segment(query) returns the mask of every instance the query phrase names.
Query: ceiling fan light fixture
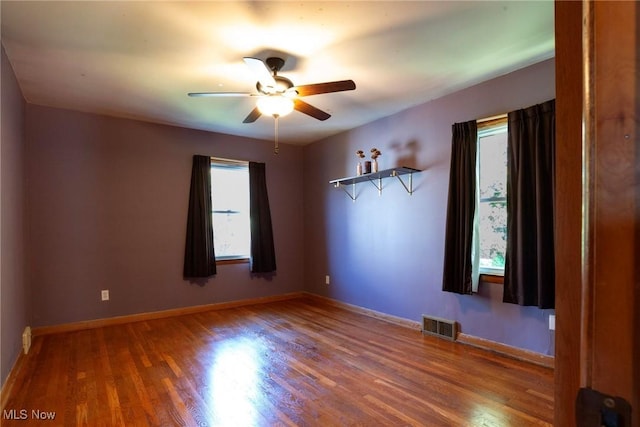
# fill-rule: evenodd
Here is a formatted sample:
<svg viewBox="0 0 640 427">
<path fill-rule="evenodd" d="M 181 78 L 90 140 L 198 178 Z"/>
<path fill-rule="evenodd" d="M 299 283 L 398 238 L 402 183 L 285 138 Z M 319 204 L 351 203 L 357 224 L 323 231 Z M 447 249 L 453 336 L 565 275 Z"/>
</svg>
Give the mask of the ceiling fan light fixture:
<svg viewBox="0 0 640 427">
<path fill-rule="evenodd" d="M 262 115 L 272 115 L 275 119 L 286 115 L 295 110 L 321 121 L 327 120 L 331 115 L 303 101 L 298 98 L 307 96 L 354 90 L 356 86 L 354 80 L 343 80 L 294 86 L 292 81 L 285 77 L 278 75 L 284 64 L 284 59 L 276 57 L 270 57 L 263 61 L 257 58 L 245 57 L 244 61 L 252 70 L 257 77 L 256 87 L 257 93 L 237 92 L 192 92 L 187 94 L 193 97 L 216 96 L 229 96 L 258 97 L 257 104 L 245 118 L 242 123 L 253 123 Z"/>
<path fill-rule="evenodd" d="M 262 114 L 267 115 L 282 117 L 292 112 L 294 108 L 294 102 L 291 98 L 279 95 L 274 95 L 270 96 L 265 96 L 258 99 L 257 106 Z"/>
</svg>

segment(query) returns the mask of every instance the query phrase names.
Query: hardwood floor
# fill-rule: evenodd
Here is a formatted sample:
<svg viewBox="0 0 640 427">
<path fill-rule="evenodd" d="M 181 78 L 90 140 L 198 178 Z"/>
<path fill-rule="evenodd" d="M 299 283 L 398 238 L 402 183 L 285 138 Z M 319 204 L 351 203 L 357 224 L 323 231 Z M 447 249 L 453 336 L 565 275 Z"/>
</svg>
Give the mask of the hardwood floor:
<svg viewBox="0 0 640 427">
<path fill-rule="evenodd" d="M 49 425 L 128 426 L 216 425 L 233 426 L 396 425 L 429 426 L 512 426 L 551 425 L 553 414 L 553 375 L 552 370 L 437 338 L 424 336 L 420 332 L 340 308 L 311 297 L 292 300 L 36 337 L 3 412 L 2 426 Z M 54 421 L 36 419 L 54 415 Z"/>
</svg>

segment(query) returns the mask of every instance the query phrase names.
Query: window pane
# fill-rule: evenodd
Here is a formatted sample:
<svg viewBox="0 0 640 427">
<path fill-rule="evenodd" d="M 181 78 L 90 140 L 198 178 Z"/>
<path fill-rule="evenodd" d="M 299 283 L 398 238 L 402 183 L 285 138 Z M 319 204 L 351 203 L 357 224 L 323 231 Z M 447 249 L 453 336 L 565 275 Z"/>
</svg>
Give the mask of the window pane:
<svg viewBox="0 0 640 427">
<path fill-rule="evenodd" d="M 213 219 L 214 223 L 214 245 L 217 258 L 240 257 L 247 258 L 249 254 L 249 246 L 250 238 L 248 213 L 214 213 Z"/>
<path fill-rule="evenodd" d="M 507 156 L 506 136 L 506 132 L 502 132 L 492 135 L 480 138 L 479 145 L 479 163 L 480 199 L 495 197 L 506 197 Z"/>
<path fill-rule="evenodd" d="M 480 202 L 478 207 L 479 231 L 480 269 L 487 268 L 502 270 L 505 266 L 507 218 L 506 199 L 507 155 L 507 131 L 506 124 L 488 129 L 479 134 L 478 147 L 478 186 Z"/>
<path fill-rule="evenodd" d="M 212 187 L 214 242 L 216 259 L 235 258 L 248 258 L 250 253 L 249 187 L 248 170 L 247 165 L 235 165 L 212 163 L 211 173 Z"/>
<path fill-rule="evenodd" d="M 480 268 L 504 268 L 505 263 L 506 245 L 506 228 L 507 220 L 506 201 L 500 202 L 481 202 L 479 205 L 480 261 Z"/>
</svg>

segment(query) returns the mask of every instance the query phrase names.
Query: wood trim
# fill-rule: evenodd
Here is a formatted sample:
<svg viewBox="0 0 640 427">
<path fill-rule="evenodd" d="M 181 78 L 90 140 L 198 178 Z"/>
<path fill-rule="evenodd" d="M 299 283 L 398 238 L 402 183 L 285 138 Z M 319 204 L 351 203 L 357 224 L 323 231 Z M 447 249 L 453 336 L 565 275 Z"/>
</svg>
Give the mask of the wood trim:
<svg viewBox="0 0 640 427">
<path fill-rule="evenodd" d="M 457 342 L 479 348 L 487 350 L 506 356 L 538 365 L 553 369 L 555 364 L 554 357 L 531 351 L 518 348 L 486 339 L 473 336 L 462 333 L 458 333 L 457 338 Z"/>
<path fill-rule="evenodd" d="M 555 7 L 556 49 L 556 209 L 556 313 L 559 320 L 556 331 L 556 357 L 554 407 L 554 425 L 571 427 L 576 425 L 575 412 L 566 410 L 574 406 L 579 387 L 587 387 L 630 401 L 633 408 L 640 407 L 639 377 L 640 339 L 637 332 L 639 315 L 638 246 L 638 192 L 640 188 L 637 171 L 640 140 L 638 74 L 640 59 L 638 54 L 640 9 L 637 2 L 557 1 Z M 576 194 L 583 194 L 582 200 L 577 200 Z M 640 426 L 638 418 L 632 424 Z"/>
<path fill-rule="evenodd" d="M 585 238 L 588 251 L 588 269 L 583 278 L 584 311 L 583 316 L 585 363 L 582 371 L 586 386 L 607 394 L 624 398 L 634 407 L 638 407 L 640 396 L 633 374 L 640 356 L 633 351 L 637 328 L 634 324 L 634 311 L 640 309 L 634 299 L 634 287 L 638 279 L 635 275 L 638 256 L 635 233 L 640 221 L 636 215 L 636 192 L 640 182 L 637 145 L 640 141 L 640 110 L 637 85 L 640 62 L 638 35 L 640 31 L 638 2 L 596 2 L 588 2 L 591 9 L 592 30 L 588 33 L 593 68 L 589 75 L 592 80 L 585 82 L 585 115 L 587 121 L 585 143 L 591 154 L 589 167 L 585 174 L 590 195 L 585 202 L 591 215 L 583 232 L 588 232 Z M 636 419 L 634 426 L 640 426 L 640 420 Z"/>
<path fill-rule="evenodd" d="M 0 411 L 4 410 L 10 395 L 17 379 L 24 365 L 24 361 L 26 358 L 26 356 L 22 350 L 21 350 L 14 364 L 0 390 Z"/>
<path fill-rule="evenodd" d="M 477 129 L 480 130 L 488 128 L 495 126 L 502 125 L 506 124 L 508 120 L 507 114 L 502 114 L 502 115 L 491 117 L 485 119 L 481 119 L 476 121 L 477 125 Z"/>
<path fill-rule="evenodd" d="M 307 297 L 318 300 L 330 305 L 346 310 L 371 317 L 414 330 L 421 331 L 422 327 L 421 323 L 419 322 L 395 316 L 369 309 L 343 302 L 331 298 L 310 293 L 304 293 Z"/>
<path fill-rule="evenodd" d="M 308 292 L 299 292 L 281 295 L 187 307 L 154 312 L 136 314 L 103 319 L 99 319 L 37 328 L 32 329 L 33 336 L 37 336 L 90 329 L 141 321 L 172 317 L 208 311 L 217 310 L 303 298 L 314 299 L 338 308 L 374 318 L 419 332 L 423 328 L 420 322 L 407 319 L 358 306 Z M 462 344 L 470 345 L 492 351 L 499 354 L 546 367 L 553 368 L 553 357 L 514 347 L 465 334 L 459 333 L 456 340 Z M 20 369 L 14 366 L 14 370 Z"/>
<path fill-rule="evenodd" d="M 225 265 L 242 264 L 246 264 L 250 262 L 249 258 L 238 258 L 234 259 L 225 259 L 217 260 L 215 261 L 216 265 Z"/>
<path fill-rule="evenodd" d="M 576 425 L 575 411 L 566 409 L 575 407 L 575 400 L 581 385 L 580 380 L 582 265 L 582 143 L 583 54 L 582 50 L 583 2 L 555 1 L 556 76 L 556 85 L 556 208 L 555 217 L 556 303 L 555 308 L 557 321 L 555 334 L 554 407 L 554 425 L 572 427 Z"/>
<path fill-rule="evenodd" d="M 491 283 L 500 284 L 504 285 L 504 276 L 485 274 L 480 274 L 480 282 Z"/>
<path fill-rule="evenodd" d="M 248 167 L 249 161 L 245 160 L 241 160 L 224 158 L 212 156 L 211 155 L 210 159 L 212 163 L 231 165 L 242 166 Z"/>
<path fill-rule="evenodd" d="M 502 355 L 548 368 L 554 368 L 554 357 L 500 343 L 482 338 L 476 337 L 462 333 L 458 333 L 456 342 L 488 350 Z M 342 302 L 326 297 L 315 294 L 308 293 L 307 296 L 318 300 L 336 307 L 372 317 L 414 330 L 421 331 L 422 327 L 422 323 L 399 317 L 390 315 L 358 306 Z"/>
<path fill-rule="evenodd" d="M 595 150 L 594 89 L 595 55 L 594 48 L 594 4 L 590 1 L 584 1 L 582 9 L 583 28 L 582 33 L 582 62 L 583 66 L 582 93 L 582 117 L 583 125 L 582 154 L 583 158 L 582 169 L 582 247 L 581 308 L 580 363 L 580 386 L 591 388 L 592 384 L 591 376 L 593 363 L 593 322 L 591 318 L 595 295 L 592 287 L 595 261 L 594 245 L 592 239 L 594 235 L 594 213 L 595 203 L 594 184 L 592 177 L 595 171 Z"/>
<path fill-rule="evenodd" d="M 218 310 L 288 300 L 299 298 L 303 296 L 302 292 L 281 295 L 264 297 L 194 306 L 151 312 L 128 315 L 109 318 L 90 320 L 50 326 L 32 328 L 32 335 L 36 336 L 104 327 L 114 325 L 172 317 L 208 311 Z"/>
</svg>

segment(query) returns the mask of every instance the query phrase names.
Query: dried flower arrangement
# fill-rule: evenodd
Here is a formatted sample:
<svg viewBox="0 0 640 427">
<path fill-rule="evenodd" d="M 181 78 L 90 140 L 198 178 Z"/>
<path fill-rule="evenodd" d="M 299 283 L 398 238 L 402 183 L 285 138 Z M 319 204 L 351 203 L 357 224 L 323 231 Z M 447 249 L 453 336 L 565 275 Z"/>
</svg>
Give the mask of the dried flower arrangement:
<svg viewBox="0 0 640 427">
<path fill-rule="evenodd" d="M 356 167 L 356 175 L 360 176 L 360 174 L 361 176 L 363 171 L 362 169 L 362 165 L 360 161 L 358 161 L 358 163 Z M 360 159 L 365 157 L 364 151 L 362 150 L 357 150 L 356 153 L 357 157 Z"/>
<path fill-rule="evenodd" d="M 371 154 L 372 164 L 372 172 L 378 172 L 378 163 L 377 158 L 381 155 L 381 151 L 374 147 L 370 150 Z"/>
</svg>

